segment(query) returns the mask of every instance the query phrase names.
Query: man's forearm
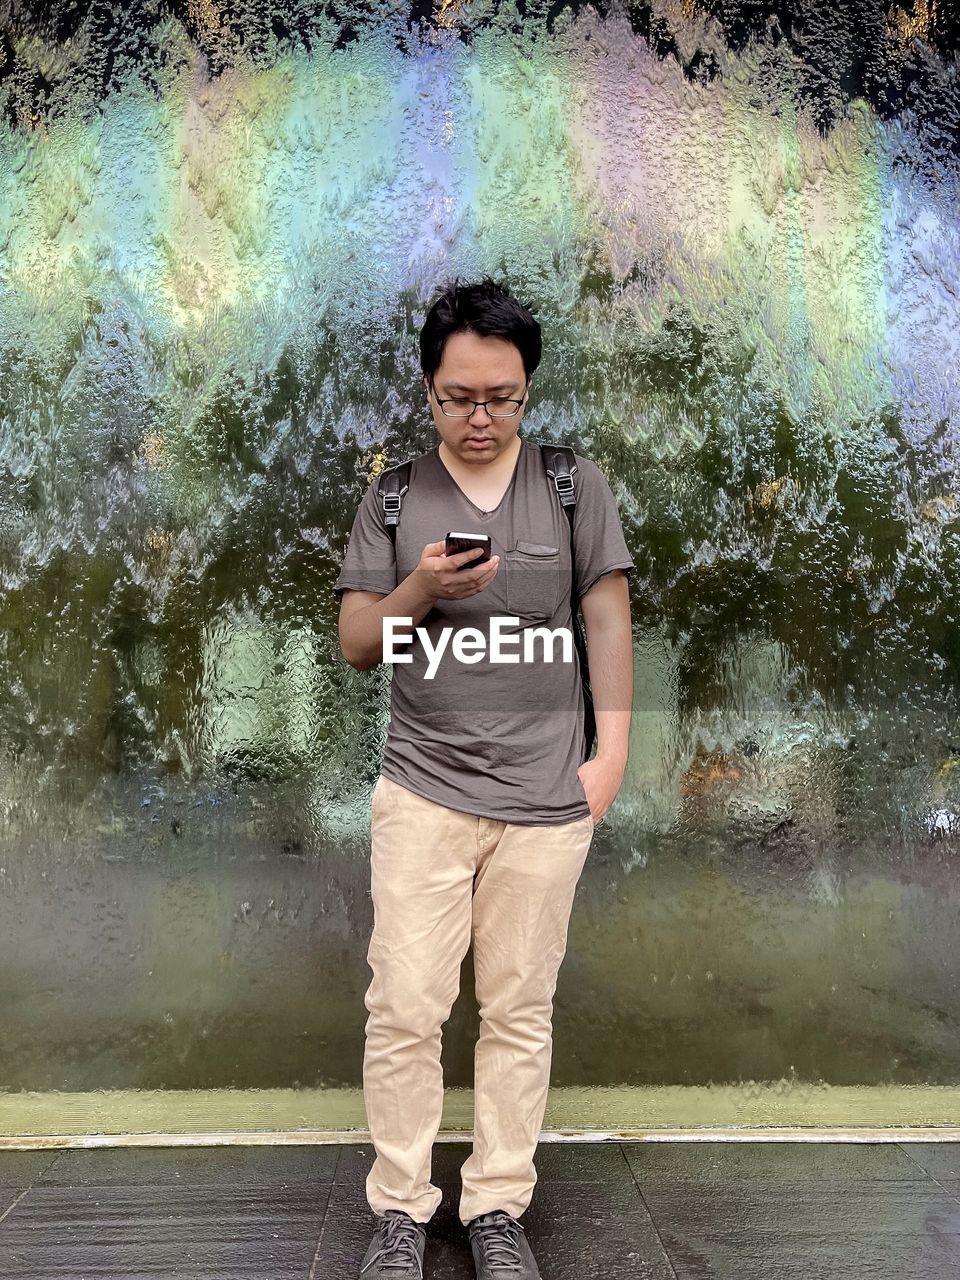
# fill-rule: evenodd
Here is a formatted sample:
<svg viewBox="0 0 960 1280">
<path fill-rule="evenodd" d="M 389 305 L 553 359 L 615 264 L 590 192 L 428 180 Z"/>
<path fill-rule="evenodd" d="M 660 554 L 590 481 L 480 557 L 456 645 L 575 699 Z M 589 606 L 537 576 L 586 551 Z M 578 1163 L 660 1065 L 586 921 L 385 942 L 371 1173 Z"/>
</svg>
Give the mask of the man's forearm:
<svg viewBox="0 0 960 1280">
<path fill-rule="evenodd" d="M 606 624 L 587 628 L 587 642 L 589 654 L 589 671 L 597 728 L 597 758 L 603 758 L 622 767 L 627 766 L 630 726 L 632 717 L 634 684 L 631 618 L 627 617 Z"/>
<path fill-rule="evenodd" d="M 339 630 L 341 650 L 350 665 L 360 670 L 366 670 L 376 666 L 383 661 L 383 617 L 411 617 L 411 627 L 394 626 L 394 637 L 411 636 L 414 628 L 434 605 L 435 601 L 420 589 L 418 570 L 414 570 L 393 592 L 353 614 L 342 622 Z"/>
</svg>

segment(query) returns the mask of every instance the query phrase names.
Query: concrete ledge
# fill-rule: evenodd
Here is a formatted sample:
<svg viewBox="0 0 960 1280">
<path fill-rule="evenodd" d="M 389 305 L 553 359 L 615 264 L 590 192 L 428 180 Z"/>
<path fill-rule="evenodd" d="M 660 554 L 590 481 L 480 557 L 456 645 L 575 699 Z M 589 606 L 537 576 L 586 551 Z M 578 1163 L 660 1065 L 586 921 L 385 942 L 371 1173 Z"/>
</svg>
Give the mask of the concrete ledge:
<svg viewBox="0 0 960 1280">
<path fill-rule="evenodd" d="M 832 1087 L 784 1081 L 740 1086 L 620 1088 L 551 1088 L 541 1140 L 550 1141 L 960 1141 L 960 1088 L 945 1086 Z M 301 1090 L 250 1090 L 44 1092 L 0 1093 L 0 1149 L 125 1146 L 370 1143 L 361 1089 Z M 473 1090 L 447 1089 L 438 1142 L 472 1139 Z"/>
</svg>

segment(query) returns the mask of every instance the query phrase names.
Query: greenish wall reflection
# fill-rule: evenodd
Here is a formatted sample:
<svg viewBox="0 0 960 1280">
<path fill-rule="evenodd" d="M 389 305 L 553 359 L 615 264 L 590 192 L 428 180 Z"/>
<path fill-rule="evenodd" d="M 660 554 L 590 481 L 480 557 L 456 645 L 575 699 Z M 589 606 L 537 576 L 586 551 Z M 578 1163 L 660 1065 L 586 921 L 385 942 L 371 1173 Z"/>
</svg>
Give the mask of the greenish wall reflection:
<svg viewBox="0 0 960 1280">
<path fill-rule="evenodd" d="M 960 513 L 958 505 L 960 245 L 955 18 L 929 6 L 856 21 L 812 4 L 794 24 L 757 5 L 484 7 L 378 11 L 265 4 L 258 10 L 196 5 L 181 13 L 57 4 L 7 23 L 0 87 L 0 1085 L 9 1091 L 359 1084 L 367 970 L 369 801 L 388 722 L 388 671 L 358 674 L 339 659 L 333 586 L 357 501 L 380 468 L 434 445 L 415 342 L 432 286 L 443 276 L 495 273 L 536 310 L 546 344 L 523 434 L 566 441 L 598 462 L 616 492 L 635 565 L 636 712 L 626 784 L 587 861 L 558 990 L 554 1083 L 622 1085 L 780 1079 L 848 1084 L 960 1083 L 960 877 Z M 449 1084 L 469 1085 L 475 1022 L 466 985 L 443 1045 Z"/>
</svg>

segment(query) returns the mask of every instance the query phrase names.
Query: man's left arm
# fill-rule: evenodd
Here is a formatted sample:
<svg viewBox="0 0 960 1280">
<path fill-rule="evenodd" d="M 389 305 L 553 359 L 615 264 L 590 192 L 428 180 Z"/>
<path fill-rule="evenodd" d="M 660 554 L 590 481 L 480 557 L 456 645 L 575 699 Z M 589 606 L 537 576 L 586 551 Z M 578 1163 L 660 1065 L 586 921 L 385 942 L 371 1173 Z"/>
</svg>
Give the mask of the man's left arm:
<svg viewBox="0 0 960 1280">
<path fill-rule="evenodd" d="M 602 575 L 581 600 L 589 658 L 589 671 L 597 728 L 597 748 L 595 757 L 580 766 L 579 773 L 595 821 L 599 821 L 610 808 L 621 786 L 627 761 L 633 702 L 633 646 L 628 579 L 622 568 Z"/>
</svg>

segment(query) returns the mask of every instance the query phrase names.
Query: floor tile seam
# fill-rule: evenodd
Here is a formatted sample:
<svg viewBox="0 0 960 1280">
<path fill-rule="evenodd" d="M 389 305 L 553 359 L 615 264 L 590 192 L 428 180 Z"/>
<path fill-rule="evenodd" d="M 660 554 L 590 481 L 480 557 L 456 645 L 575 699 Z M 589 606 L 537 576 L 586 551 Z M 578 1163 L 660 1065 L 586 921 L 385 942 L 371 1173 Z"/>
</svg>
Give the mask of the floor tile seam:
<svg viewBox="0 0 960 1280">
<path fill-rule="evenodd" d="M 252 1181 L 244 1180 L 216 1182 L 127 1182 L 123 1181 L 107 1182 L 37 1182 L 24 1190 L 31 1191 L 98 1191 L 102 1193 L 128 1191 L 139 1195 L 148 1190 L 158 1192 L 169 1191 L 180 1191 L 194 1195 L 201 1193 L 212 1195 L 219 1192 L 232 1196 L 238 1193 L 265 1191 L 296 1193 L 301 1189 L 307 1192 L 331 1188 L 336 1185 L 331 1177 L 283 1184 L 279 1178 Z"/>
<path fill-rule="evenodd" d="M 805 1188 L 821 1188 L 827 1193 L 847 1186 L 864 1188 L 897 1187 L 903 1189 L 923 1186 L 940 1180 L 934 1175 L 902 1178 L 853 1176 L 849 1177 L 809 1178 L 772 1177 L 767 1170 L 753 1176 L 733 1175 L 721 1177 L 669 1177 L 655 1174 L 642 1176 L 642 1181 L 651 1191 L 668 1193 L 673 1190 L 684 1192 L 697 1187 L 712 1189 L 727 1187 L 747 1189 L 755 1185 L 766 1191 L 776 1191 L 780 1186 L 791 1192 L 801 1191 Z"/>
<path fill-rule="evenodd" d="M 308 1274 L 307 1280 L 315 1280 L 318 1274 L 317 1269 L 327 1227 L 327 1220 L 334 1188 L 336 1184 L 332 1180 L 328 1186 L 327 1198 L 324 1206 L 316 1245 Z M 339 1158 L 337 1164 L 339 1165 Z"/>
<path fill-rule="evenodd" d="M 674 1217 L 668 1224 L 671 1230 L 695 1231 L 703 1239 L 736 1239 L 739 1233 L 747 1240 L 765 1241 L 782 1239 L 797 1242 L 844 1238 L 895 1241 L 899 1239 L 946 1239 L 960 1246 L 960 1224 L 950 1230 L 939 1226 L 925 1229 L 913 1223 L 900 1225 L 878 1224 L 872 1220 L 859 1227 L 848 1222 L 798 1224 L 791 1220 L 763 1222 L 756 1218 L 726 1217 L 718 1214 L 710 1218 L 688 1218 L 682 1221 Z"/>
<path fill-rule="evenodd" d="M 331 1183 L 337 1183 L 340 1171 L 340 1167 L 343 1161 L 345 1146 L 341 1143 L 338 1147 L 336 1159 L 333 1166 L 330 1179 Z"/>
<path fill-rule="evenodd" d="M 24 1196 L 37 1186 L 51 1185 L 43 1182 L 46 1175 L 50 1172 L 66 1153 L 62 1150 L 54 1153 L 53 1158 L 35 1177 L 24 1189 L 22 1194 L 0 1215 L 0 1224 Z"/>
<path fill-rule="evenodd" d="M 960 1189 L 954 1190 L 946 1186 L 934 1175 L 930 1174 L 929 1177 L 950 1199 L 960 1204 Z"/>
<path fill-rule="evenodd" d="M 30 1192 L 33 1188 L 29 1186 L 22 1191 L 0 1215 L 0 1229 L 6 1220 L 21 1202 Z"/>
<path fill-rule="evenodd" d="M 623 1144 L 618 1144 L 622 1157 L 648 1219 L 653 1230 L 674 1280 L 680 1280 L 680 1276 L 674 1265 L 673 1260 L 661 1234 L 660 1229 L 652 1213 L 637 1179 L 636 1173 L 627 1157 L 626 1151 Z"/>
<path fill-rule="evenodd" d="M 758 1280 L 762 1277 L 781 1274 L 785 1259 L 806 1259 L 806 1269 L 802 1274 L 809 1277 L 814 1274 L 810 1269 L 810 1241 L 785 1239 L 785 1248 L 778 1249 L 767 1240 L 716 1240 L 699 1238 L 701 1247 L 719 1248 L 741 1268 L 736 1271 L 717 1273 L 717 1280 Z M 882 1242 L 885 1250 L 892 1243 L 911 1246 L 911 1252 L 906 1255 L 914 1262 L 923 1245 L 936 1246 L 934 1250 L 952 1268 L 948 1271 L 924 1272 L 924 1280 L 955 1280 L 956 1275 L 955 1260 L 960 1258 L 956 1236 L 943 1236 L 936 1233 L 914 1233 Z M 879 1257 L 877 1238 L 868 1234 L 853 1237 L 848 1233 L 836 1233 L 829 1240 L 831 1244 L 836 1242 L 836 1248 L 827 1255 L 829 1259 L 844 1264 L 852 1262 L 852 1249 L 857 1246 L 877 1246 L 873 1252 Z M 755 1274 L 741 1269 L 749 1261 L 772 1262 L 777 1271 L 765 1269 Z M 678 1280 L 699 1280 L 703 1273 L 681 1262 Z M 900 1280 L 906 1274 L 918 1274 L 884 1270 L 880 1272 L 869 1271 L 869 1276 L 884 1280 L 895 1275 Z M 845 1269 L 835 1274 L 845 1276 L 861 1273 Z M 833 1275 L 833 1271 L 819 1273 L 818 1278 Z"/>
<path fill-rule="evenodd" d="M 932 1175 L 922 1166 L 917 1158 L 910 1149 L 913 1144 L 897 1142 L 896 1145 L 926 1177 L 932 1177 Z"/>
<path fill-rule="evenodd" d="M 764 1194 L 776 1193 L 780 1189 L 788 1193 L 821 1192 L 827 1197 L 846 1187 L 867 1194 L 867 1189 L 891 1188 L 906 1193 L 912 1188 L 925 1187 L 930 1183 L 935 1183 L 950 1196 L 954 1193 L 931 1174 L 924 1178 L 772 1178 L 765 1171 L 754 1178 L 683 1178 L 671 1179 L 643 1176 L 644 1187 L 657 1196 L 685 1196 L 698 1188 L 710 1193 L 725 1189 L 748 1191 L 754 1187 Z"/>
<path fill-rule="evenodd" d="M 909 1148 L 911 1144 L 906 1144 L 898 1143 L 897 1146 L 917 1167 L 926 1178 L 937 1183 L 945 1193 L 952 1196 L 953 1198 L 960 1199 L 960 1197 L 950 1189 L 943 1186 L 940 1179 L 943 1175 L 937 1175 L 932 1173 L 921 1165 L 917 1158 Z"/>
</svg>

